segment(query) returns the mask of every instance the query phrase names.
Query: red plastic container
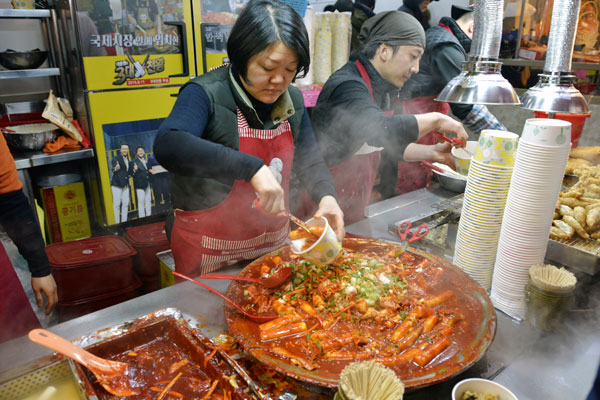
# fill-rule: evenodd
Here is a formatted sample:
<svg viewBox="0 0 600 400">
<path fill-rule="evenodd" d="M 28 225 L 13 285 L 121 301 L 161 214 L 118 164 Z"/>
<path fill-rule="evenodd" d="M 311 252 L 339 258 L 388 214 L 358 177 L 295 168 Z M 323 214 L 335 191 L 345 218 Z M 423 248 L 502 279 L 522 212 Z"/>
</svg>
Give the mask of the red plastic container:
<svg viewBox="0 0 600 400">
<path fill-rule="evenodd" d="M 151 277 L 139 276 L 142 282 L 142 286 L 141 291 L 145 294 L 158 290 L 162 288 L 161 279 L 160 275 L 156 275 Z"/>
<path fill-rule="evenodd" d="M 571 138 L 572 148 L 577 147 L 586 119 L 590 117 L 592 113 L 578 114 L 571 114 L 555 113 L 553 118 L 571 122 L 572 126 L 571 131 Z M 548 118 L 548 114 L 544 112 L 537 111 L 533 111 L 537 119 L 538 118 Z"/>
<path fill-rule="evenodd" d="M 127 241 L 118 236 L 102 236 L 70 242 L 53 244 L 46 247 L 46 251 L 50 262 L 53 275 L 58 287 L 59 302 L 65 302 L 86 299 L 131 287 L 135 281 L 132 265 L 132 260 L 136 252 Z"/>
<path fill-rule="evenodd" d="M 159 261 L 156 256 L 156 253 L 170 249 L 170 245 L 166 235 L 163 222 L 139 226 L 131 228 L 126 231 L 125 236 L 129 243 L 136 249 L 138 254 L 134 258 L 134 271 L 143 278 L 159 277 L 160 272 Z"/>
<path fill-rule="evenodd" d="M 82 316 L 126 301 L 137 297 L 140 293 L 140 288 L 143 284 L 138 278 L 134 276 L 132 284 L 125 288 L 100 295 L 73 301 L 58 302 L 57 306 L 57 310 L 60 322 L 62 322 Z"/>
</svg>

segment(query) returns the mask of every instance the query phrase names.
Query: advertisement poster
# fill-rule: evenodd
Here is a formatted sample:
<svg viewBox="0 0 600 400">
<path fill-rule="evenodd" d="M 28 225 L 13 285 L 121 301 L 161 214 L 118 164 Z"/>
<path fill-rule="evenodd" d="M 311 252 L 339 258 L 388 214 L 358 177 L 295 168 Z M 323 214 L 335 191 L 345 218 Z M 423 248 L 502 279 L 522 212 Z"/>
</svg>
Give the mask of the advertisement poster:
<svg viewBox="0 0 600 400">
<path fill-rule="evenodd" d="M 159 119 L 123 122 L 102 125 L 106 152 L 106 158 L 110 181 L 110 188 L 112 196 L 112 207 L 115 224 L 122 223 L 132 219 L 147 217 L 159 213 L 164 213 L 170 209 L 170 180 L 169 173 L 155 160 L 152 151 L 156 131 L 164 119 Z"/>
<path fill-rule="evenodd" d="M 81 0 L 78 3 L 78 21 L 80 28 L 83 53 L 84 57 L 93 56 L 112 56 L 154 54 L 172 54 L 181 52 L 181 38 L 176 26 L 169 24 L 171 22 L 184 21 L 183 1 L 179 0 Z"/>
</svg>

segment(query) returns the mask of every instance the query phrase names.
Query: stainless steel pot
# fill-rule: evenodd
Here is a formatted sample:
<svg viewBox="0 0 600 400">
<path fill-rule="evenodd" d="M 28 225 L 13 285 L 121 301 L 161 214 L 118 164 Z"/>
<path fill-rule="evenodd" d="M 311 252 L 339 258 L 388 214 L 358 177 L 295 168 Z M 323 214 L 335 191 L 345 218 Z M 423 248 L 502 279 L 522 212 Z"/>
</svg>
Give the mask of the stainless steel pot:
<svg viewBox="0 0 600 400">
<path fill-rule="evenodd" d="M 49 123 L 42 123 L 40 124 L 30 124 L 13 126 L 2 128 L 2 130 L 7 141 L 12 147 L 18 150 L 28 151 L 29 150 L 42 150 L 46 144 L 55 140 L 57 135 L 58 128 L 56 125 Z"/>
<path fill-rule="evenodd" d="M 458 193 L 463 193 L 466 187 L 467 181 L 466 179 L 461 179 L 442 174 L 434 170 L 434 174 L 442 187 L 450 191 Z"/>
</svg>

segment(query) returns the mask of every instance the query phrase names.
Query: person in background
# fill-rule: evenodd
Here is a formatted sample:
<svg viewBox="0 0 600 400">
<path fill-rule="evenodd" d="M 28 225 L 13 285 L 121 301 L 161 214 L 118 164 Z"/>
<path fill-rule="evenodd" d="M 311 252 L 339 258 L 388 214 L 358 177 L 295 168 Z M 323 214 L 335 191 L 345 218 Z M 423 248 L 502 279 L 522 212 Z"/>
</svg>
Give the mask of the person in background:
<svg viewBox="0 0 600 400">
<path fill-rule="evenodd" d="M 133 183 L 137 198 L 138 216 L 140 219 L 151 215 L 151 209 L 152 197 L 150 183 L 150 174 L 145 157 L 145 150 L 143 146 L 138 146 L 136 149 L 136 156 L 130 165 L 129 173 L 133 178 Z"/>
<path fill-rule="evenodd" d="M 329 12 L 333 12 L 337 11 L 342 12 L 352 12 L 353 8 L 353 5 L 352 0 L 337 0 L 334 5 L 329 5 L 324 8 L 324 11 Z"/>
<path fill-rule="evenodd" d="M 416 18 L 422 26 L 426 32 L 430 27 L 429 21 L 430 15 L 428 10 L 428 6 L 432 0 L 408 0 L 403 0 L 403 4 L 398 10 L 409 14 Z M 440 1 L 438 0 L 433 0 L 434 1 Z"/>
<path fill-rule="evenodd" d="M 352 12 L 351 21 L 352 28 L 351 43 L 351 59 L 356 59 L 360 50 L 362 49 L 362 43 L 359 38 L 360 31 L 365 21 L 375 15 L 374 11 L 375 5 L 375 0 L 355 0 Z"/>
<path fill-rule="evenodd" d="M 111 187 L 113 199 L 113 204 L 115 223 L 118 224 L 127 221 L 129 204 L 130 199 L 129 186 L 129 146 L 123 143 L 120 147 L 120 153 L 113 158 L 111 162 L 112 170 Z"/>
<path fill-rule="evenodd" d="M 148 166 L 150 174 L 150 180 L 155 200 L 155 205 L 153 209 L 153 214 L 169 211 L 171 205 L 170 186 L 170 176 L 167 170 L 159 164 L 153 153 L 148 159 Z"/>
<path fill-rule="evenodd" d="M 478 134 L 484 129 L 507 130 L 484 105 L 458 104 L 451 104 L 433 101 L 450 80 L 462 72 L 462 63 L 466 61 L 469 52 L 473 35 L 474 19 L 474 6 L 465 7 L 453 5 L 451 11 L 452 18 L 443 16 L 438 26 L 433 27 L 426 32 L 426 48 L 420 63 L 419 73 L 415 75 L 406 83 L 401 92 L 401 97 L 408 100 L 403 102 L 405 112 L 414 114 L 419 113 L 436 111 L 448 114 L 449 109 L 469 129 Z"/>
<path fill-rule="evenodd" d="M 442 113 L 428 113 L 416 115 L 396 114 L 391 100 L 397 98 L 400 89 L 413 73 L 417 73 L 425 44 L 425 33 L 416 19 L 408 14 L 397 11 L 385 11 L 367 20 L 363 25 L 360 36 L 365 45 L 357 60 L 349 62 L 331 76 L 324 85 L 313 111 L 312 120 L 318 143 L 326 161 L 331 167 L 345 215 L 353 221 L 364 217 L 364 208 L 368 203 L 378 167 L 381 181 L 378 188 L 384 198 L 393 196 L 397 175 L 398 160 L 414 161 L 431 160 L 454 166 L 448 142 L 428 145 L 415 143 L 420 137 L 435 129 L 456 134 L 461 140 L 466 140 L 467 135 L 460 123 Z M 362 149 L 365 144 L 384 148 L 380 164 L 380 152 L 371 151 L 367 154 Z M 425 186 L 427 181 L 410 182 L 411 190 Z"/>
<path fill-rule="evenodd" d="M 19 180 L 14 160 L 9 150 L 4 136 L 0 133 L 0 224 L 4 230 L 15 244 L 19 252 L 26 259 L 31 275 L 31 286 L 34 292 L 38 307 L 45 307 L 46 314 L 50 313 L 58 301 L 57 286 L 51 272 L 49 260 L 45 252 L 45 243 L 32 207 L 22 189 L 22 184 Z M 0 244 L 0 310 L 0 342 L 4 341 L 26 334 L 30 329 L 39 328 L 40 324 L 31 307 L 15 271 L 1 243 Z"/>
<path fill-rule="evenodd" d="M 232 262 L 254 258 L 283 246 L 288 236 L 289 218 L 277 214 L 289 209 L 288 193 L 290 177 L 293 169 L 318 205 L 316 216 L 326 217 L 341 241 L 344 234 L 343 215 L 337 202 L 334 182 L 318 149 L 301 92 L 290 85 L 297 75 L 307 73 L 310 62 L 308 35 L 302 18 L 292 7 L 282 2 L 269 0 L 251 0 L 242 11 L 231 31 L 227 44 L 227 50 L 231 63 L 194 79 L 182 87 L 173 109 L 158 131 L 154 144 L 154 153 L 159 163 L 172 173 L 172 203 L 175 213 L 167 221 L 167 232 L 169 236 L 177 270 L 189 274 L 210 272 Z"/>
</svg>

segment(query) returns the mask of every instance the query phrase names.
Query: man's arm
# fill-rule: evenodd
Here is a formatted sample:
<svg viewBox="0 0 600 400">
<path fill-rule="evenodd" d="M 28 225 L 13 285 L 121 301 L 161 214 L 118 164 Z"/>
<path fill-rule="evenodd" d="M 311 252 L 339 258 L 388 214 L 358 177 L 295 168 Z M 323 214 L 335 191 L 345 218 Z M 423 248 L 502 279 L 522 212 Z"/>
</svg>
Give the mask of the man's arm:
<svg viewBox="0 0 600 400">
<path fill-rule="evenodd" d="M 32 276 L 31 282 L 38 306 L 43 307 L 43 295 L 47 296 L 47 303 L 45 309 L 47 315 L 53 309 L 58 300 L 56 284 L 51 274 L 50 265 L 48 258 L 45 252 L 45 244 L 32 208 L 22 189 L 0 195 L 0 223 L 16 246 L 19 252 L 26 260 Z"/>
</svg>

